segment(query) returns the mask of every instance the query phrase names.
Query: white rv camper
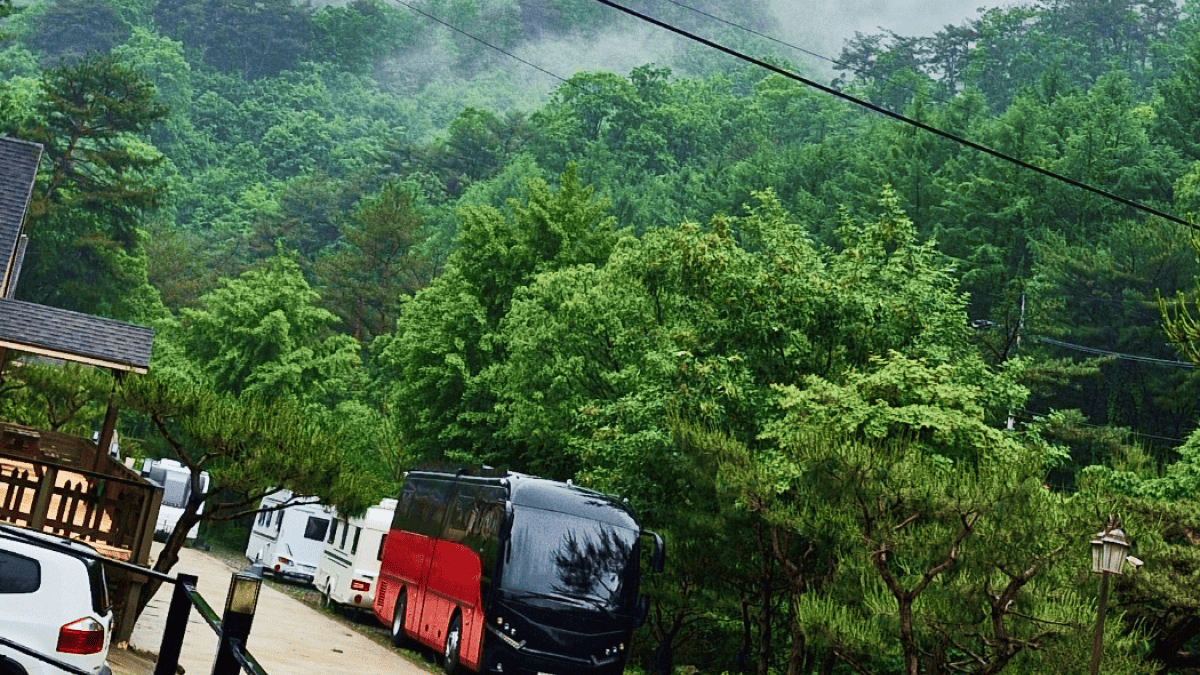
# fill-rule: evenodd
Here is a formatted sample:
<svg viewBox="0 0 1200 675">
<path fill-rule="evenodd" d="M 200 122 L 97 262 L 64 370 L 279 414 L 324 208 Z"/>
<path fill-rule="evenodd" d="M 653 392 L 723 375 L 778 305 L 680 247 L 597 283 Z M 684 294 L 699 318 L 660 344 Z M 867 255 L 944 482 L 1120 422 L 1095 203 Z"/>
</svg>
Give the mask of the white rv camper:
<svg viewBox="0 0 1200 675">
<path fill-rule="evenodd" d="M 192 493 L 191 472 L 186 466 L 173 459 L 145 459 L 140 474 L 149 481 L 163 488 L 163 496 L 156 522 L 155 539 L 165 540 L 175 528 L 176 524 L 182 515 Z M 201 495 L 209 490 L 209 474 L 202 471 L 198 487 Z M 195 539 L 199 532 L 199 522 L 187 532 L 186 539 Z"/>
<path fill-rule="evenodd" d="M 263 567 L 263 573 L 296 579 L 305 583 L 312 583 L 316 574 L 331 519 L 335 514 L 332 508 L 322 505 L 314 498 L 295 496 L 288 490 L 279 490 L 262 498 L 259 511 L 252 527 L 246 551 L 247 558 Z M 275 508 L 290 501 L 294 504 L 283 508 Z"/>
<path fill-rule="evenodd" d="M 323 603 L 327 606 L 339 605 L 348 608 L 370 610 L 373 604 L 385 536 L 390 528 L 397 503 L 397 499 L 386 499 L 371 508 L 360 518 L 335 518 L 331 525 L 320 562 L 315 586 L 323 595 Z"/>
</svg>

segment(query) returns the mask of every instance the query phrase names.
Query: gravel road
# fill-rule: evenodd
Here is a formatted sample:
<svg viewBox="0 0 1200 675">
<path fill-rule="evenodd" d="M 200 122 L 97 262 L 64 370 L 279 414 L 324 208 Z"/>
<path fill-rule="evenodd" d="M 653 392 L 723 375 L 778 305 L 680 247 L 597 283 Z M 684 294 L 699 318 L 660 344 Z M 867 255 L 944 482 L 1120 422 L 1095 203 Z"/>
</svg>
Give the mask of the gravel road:
<svg viewBox="0 0 1200 675">
<path fill-rule="evenodd" d="M 332 673 L 353 673 L 357 675 L 426 675 L 429 671 L 304 603 L 264 584 L 261 590 L 253 625 L 247 643 L 250 652 L 270 675 L 328 675 Z M 183 549 L 171 574 L 186 573 L 197 575 L 199 592 L 218 614 L 222 611 L 233 570 L 222 560 L 193 549 Z M 180 662 L 188 675 L 206 675 L 211 672 L 217 645 L 216 635 L 193 609 L 190 616 Z M 172 588 L 164 584 L 138 620 L 130 642 L 132 648 L 158 653 Z"/>
</svg>

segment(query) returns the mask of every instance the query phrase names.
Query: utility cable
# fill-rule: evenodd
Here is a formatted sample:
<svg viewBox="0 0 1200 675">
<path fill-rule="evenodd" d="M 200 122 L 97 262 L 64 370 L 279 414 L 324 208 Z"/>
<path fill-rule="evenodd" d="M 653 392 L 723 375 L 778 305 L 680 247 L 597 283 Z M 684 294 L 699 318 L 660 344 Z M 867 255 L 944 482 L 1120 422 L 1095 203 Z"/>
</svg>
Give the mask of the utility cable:
<svg viewBox="0 0 1200 675">
<path fill-rule="evenodd" d="M 705 11 L 690 6 L 676 0 L 665 0 L 676 6 L 693 12 L 734 28 L 797 51 L 817 59 L 826 61 L 845 70 L 851 71 L 857 75 L 884 82 L 891 86 L 906 90 L 916 96 L 920 96 L 924 92 L 910 85 L 896 81 L 884 75 L 875 75 L 869 72 L 867 68 L 854 66 L 850 64 L 818 53 L 719 17 Z M 933 100 L 942 105 L 952 106 L 960 111 L 964 110 L 964 105 L 954 98 L 945 98 L 945 94 L 953 92 L 941 91 L 935 94 L 931 95 Z M 900 37 L 893 32 L 889 31 L 893 37 Z"/>
<path fill-rule="evenodd" d="M 552 77 L 558 81 L 566 83 L 568 80 L 556 74 L 519 57 L 504 49 L 488 42 L 457 27 L 402 0 L 393 0 L 398 4 L 404 6 L 410 10 L 465 36 L 541 72 Z"/>
<path fill-rule="evenodd" d="M 671 32 L 757 66 L 904 123 L 1048 177 L 1114 201 L 1129 207 L 1200 231 L 1200 226 L 1172 215 L 1021 160 L 980 144 L 923 123 L 846 93 L 748 55 L 609 0 L 596 0 L 600 3 Z"/>
<path fill-rule="evenodd" d="M 1103 356 L 1109 356 L 1124 360 L 1174 367 L 1193 369 L 1197 365 L 1185 361 L 1162 359 L 1128 354 L 1093 348 L 1061 341 L 1041 336 L 1032 336 L 1028 338 L 1044 343 L 1068 349 Z"/>
<path fill-rule="evenodd" d="M 787 42 L 774 37 L 735 23 L 709 13 L 674 0 L 665 0 L 669 3 L 737 29 L 800 52 L 810 56 L 845 68 L 855 70 L 858 74 L 863 74 L 861 70 L 856 69 L 845 63 Z"/>
<path fill-rule="evenodd" d="M 1179 444 L 1183 443 L 1185 439 L 1181 439 L 1139 432 L 1127 427 L 1115 427 L 1126 430 L 1129 435 L 1157 440 L 1166 441 Z M 1041 413 L 1027 409 L 1022 409 L 1017 411 L 1023 421 L 1034 421 L 1048 417 L 1052 412 Z M 1096 424 L 1088 422 L 1074 422 L 1079 426 L 1097 429 L 1103 429 L 1114 428 L 1114 425 L 1108 425 Z"/>
</svg>

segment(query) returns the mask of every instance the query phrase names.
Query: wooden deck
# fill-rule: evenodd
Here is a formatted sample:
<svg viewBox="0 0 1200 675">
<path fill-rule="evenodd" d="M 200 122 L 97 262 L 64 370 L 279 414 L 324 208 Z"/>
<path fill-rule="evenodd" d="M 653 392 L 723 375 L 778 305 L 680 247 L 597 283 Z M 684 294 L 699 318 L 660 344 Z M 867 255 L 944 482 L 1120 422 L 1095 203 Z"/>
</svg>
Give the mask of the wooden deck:
<svg viewBox="0 0 1200 675">
<path fill-rule="evenodd" d="M 143 566 L 148 565 L 153 532 L 162 492 L 130 469 L 106 455 L 100 456 L 96 444 L 84 439 L 7 423 L 0 423 L 0 521 L 85 542 L 106 557 Z M 110 569 L 108 576 L 111 593 L 118 616 L 115 641 L 124 641 L 132 631 L 133 617 L 124 608 L 132 605 L 145 579 L 121 570 Z"/>
</svg>

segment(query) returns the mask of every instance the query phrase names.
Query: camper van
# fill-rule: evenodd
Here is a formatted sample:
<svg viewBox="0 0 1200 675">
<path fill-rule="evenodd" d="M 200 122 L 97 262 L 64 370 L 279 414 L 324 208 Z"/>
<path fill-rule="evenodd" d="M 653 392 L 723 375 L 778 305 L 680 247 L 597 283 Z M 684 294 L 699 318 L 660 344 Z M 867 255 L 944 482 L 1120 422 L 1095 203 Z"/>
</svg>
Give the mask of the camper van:
<svg viewBox="0 0 1200 675">
<path fill-rule="evenodd" d="M 175 528 L 176 524 L 184 512 L 192 494 L 191 471 L 181 463 L 172 459 L 144 459 L 140 474 L 149 481 L 163 488 L 163 496 L 156 521 L 155 538 L 164 541 Z M 201 472 L 199 483 L 199 494 L 206 494 L 209 488 L 209 473 Z M 187 532 L 186 538 L 190 540 L 195 539 L 199 532 L 199 522 Z"/>
<path fill-rule="evenodd" d="M 247 558 L 262 567 L 264 573 L 312 584 L 316 574 L 331 520 L 336 515 L 332 508 L 321 504 L 314 498 L 295 495 L 289 490 L 279 490 L 263 497 L 251 531 L 246 551 Z"/>
<path fill-rule="evenodd" d="M 397 503 L 397 499 L 386 499 L 371 508 L 360 518 L 335 517 L 331 522 L 314 586 L 322 593 L 322 604 L 369 611 L 373 605 L 376 582 L 383 551 L 384 538 L 390 526 Z"/>
</svg>

